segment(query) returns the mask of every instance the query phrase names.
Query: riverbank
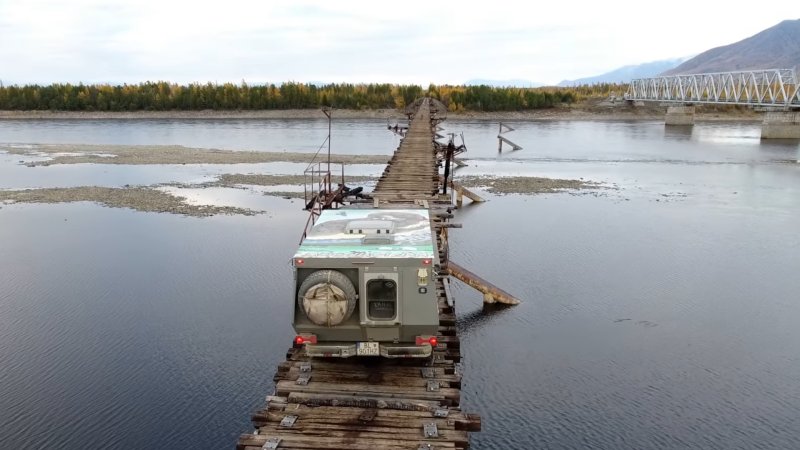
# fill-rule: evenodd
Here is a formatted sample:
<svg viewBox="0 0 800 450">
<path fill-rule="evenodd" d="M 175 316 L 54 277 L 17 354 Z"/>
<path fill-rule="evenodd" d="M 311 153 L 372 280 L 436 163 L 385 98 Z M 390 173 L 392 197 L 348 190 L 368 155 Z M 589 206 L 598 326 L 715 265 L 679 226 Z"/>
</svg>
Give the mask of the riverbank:
<svg viewBox="0 0 800 450">
<path fill-rule="evenodd" d="M 195 217 L 207 217 L 220 214 L 249 216 L 264 213 L 266 211 L 223 204 L 192 201 L 185 196 L 189 191 L 201 189 L 220 188 L 252 190 L 263 195 L 280 197 L 290 200 L 304 198 L 303 190 L 282 191 L 262 190 L 258 188 L 281 186 L 302 186 L 305 180 L 303 176 L 229 173 L 204 183 L 192 184 L 172 182 L 146 186 L 129 186 L 111 187 L 89 186 L 24 189 L 0 189 L 0 207 L 17 204 L 36 203 L 53 204 L 57 203 L 90 202 L 113 208 L 128 208 L 136 211 L 166 213 Z M 535 177 L 503 177 L 486 175 L 461 177 L 457 180 L 466 187 L 482 189 L 497 195 L 510 194 L 536 194 L 573 193 L 587 190 L 596 192 L 601 189 L 614 188 L 585 180 L 558 179 Z M 377 182 L 377 177 L 356 176 L 348 178 L 348 183 L 371 184 Z"/>
<path fill-rule="evenodd" d="M 26 165 L 31 167 L 61 164 L 111 164 L 134 165 L 171 164 L 250 164 L 280 162 L 308 163 L 312 155 L 308 153 L 242 151 L 185 147 L 181 146 L 145 145 L 108 145 L 86 144 L 25 144 L 24 146 L 0 144 L 0 150 L 10 154 L 28 156 L 46 157 L 50 159 L 26 162 Z M 386 164 L 390 157 L 386 155 L 345 155 L 331 154 L 331 162 L 349 164 Z"/>
<path fill-rule="evenodd" d="M 17 190 L 0 190 L 0 205 L 6 205 L 20 203 L 42 203 L 53 204 L 57 203 L 90 202 L 113 208 L 127 208 L 142 212 L 170 213 L 194 217 L 210 217 L 218 214 L 250 216 L 264 212 L 249 209 L 222 205 L 206 205 L 189 203 L 185 197 L 171 194 L 154 187 L 131 186 L 118 188 L 113 188 L 93 186 L 81 186 L 66 188 L 52 188 Z"/>
<path fill-rule="evenodd" d="M 109 112 L 72 111 L 0 111 L 0 120 L 210 120 L 321 119 L 325 117 L 319 109 L 288 109 L 286 110 L 238 110 L 158 111 Z M 663 120 L 666 108 L 659 105 L 633 106 L 623 102 L 599 101 L 587 101 L 576 104 L 553 108 L 523 111 L 508 111 L 480 112 L 476 111 L 448 112 L 448 118 L 458 120 L 518 121 L 611 120 Z M 733 109 L 726 106 L 698 106 L 695 120 L 699 122 L 726 122 L 761 121 L 760 115 L 752 110 Z M 394 122 L 407 119 L 402 110 L 386 109 L 362 110 L 338 109 L 333 112 L 334 119 L 379 119 Z"/>
</svg>

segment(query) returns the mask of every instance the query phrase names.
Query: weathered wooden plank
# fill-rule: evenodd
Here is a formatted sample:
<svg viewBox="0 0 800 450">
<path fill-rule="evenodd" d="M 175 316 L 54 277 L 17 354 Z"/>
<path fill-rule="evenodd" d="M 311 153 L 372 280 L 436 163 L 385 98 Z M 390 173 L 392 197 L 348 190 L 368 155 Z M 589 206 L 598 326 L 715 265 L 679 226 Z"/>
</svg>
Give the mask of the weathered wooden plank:
<svg viewBox="0 0 800 450">
<path fill-rule="evenodd" d="M 421 368 L 430 366 L 428 359 L 401 359 L 397 360 L 377 359 L 370 361 L 366 361 L 355 358 L 339 359 L 330 359 L 315 359 L 310 362 L 312 371 L 322 370 L 335 371 L 352 371 L 372 373 L 387 373 L 406 376 L 419 376 Z M 293 368 L 300 368 L 305 361 L 284 361 L 278 365 L 278 372 L 290 371 Z M 437 374 L 447 374 L 444 368 L 435 367 L 434 369 Z"/>
<path fill-rule="evenodd" d="M 327 423 L 323 421 L 311 421 L 307 422 L 298 419 L 291 427 L 280 427 L 278 423 L 270 423 L 263 427 L 258 428 L 259 434 L 271 435 L 297 435 L 331 437 L 343 437 L 354 432 L 358 433 L 361 437 L 369 439 L 403 439 L 414 440 L 424 438 L 423 427 L 423 422 L 436 423 L 438 428 L 438 423 L 434 418 L 429 421 L 418 420 L 414 426 L 406 427 L 377 426 L 372 423 L 361 423 L 355 422 L 348 424 Z M 440 428 L 437 440 L 449 441 L 464 444 L 467 440 L 467 432 L 463 430 L 456 430 L 452 427 L 448 429 Z"/>
<path fill-rule="evenodd" d="M 250 447 L 260 450 L 270 437 L 278 437 L 282 439 L 279 448 L 317 449 L 346 450 L 373 450 L 378 449 L 397 450 L 413 448 L 418 448 L 420 444 L 428 443 L 438 449 L 457 448 L 456 443 L 433 440 L 420 439 L 416 440 L 409 439 L 404 442 L 399 442 L 395 438 L 379 439 L 360 438 L 358 432 L 353 432 L 350 436 L 334 438 L 324 438 L 320 436 L 307 436 L 287 434 L 279 436 L 246 434 L 241 436 L 237 448 L 243 449 Z"/>
<path fill-rule="evenodd" d="M 277 411 L 263 410 L 254 414 L 251 419 L 256 428 L 261 428 L 280 423 L 287 415 L 297 416 L 298 423 L 308 424 L 321 422 L 326 424 L 355 425 L 362 427 L 368 423 L 371 427 L 412 428 L 418 428 L 423 423 L 436 423 L 438 428 L 465 431 L 480 431 L 480 419 L 455 410 L 450 410 L 447 418 L 436 418 L 432 412 L 393 410 L 369 410 L 361 408 L 319 407 L 314 408 L 298 405 L 290 411 Z M 366 423 L 361 418 L 365 411 L 375 411 L 375 417 Z"/>
<path fill-rule="evenodd" d="M 427 411 L 431 412 L 444 406 L 450 406 L 435 400 L 426 400 L 396 397 L 392 398 L 386 397 L 387 398 L 370 397 L 355 395 L 339 395 L 319 393 L 291 392 L 288 396 L 289 402 L 309 406 L 329 406 L 406 410 Z"/>
<path fill-rule="evenodd" d="M 485 280 L 473 273 L 451 261 L 448 261 L 448 270 L 451 275 L 464 282 L 484 294 L 484 302 L 489 303 L 498 302 L 511 305 L 519 304 L 520 300 L 493 284 Z"/>
<path fill-rule="evenodd" d="M 276 423 L 259 428 L 259 435 L 286 436 L 318 436 L 326 438 L 348 437 L 357 432 L 360 439 L 384 439 L 415 440 L 424 438 L 423 427 L 423 421 L 417 421 L 415 426 L 405 427 L 378 426 L 372 423 L 364 424 L 355 422 L 348 424 L 329 423 L 324 421 L 309 421 L 297 420 L 291 428 L 278 427 Z M 436 420 L 432 419 L 427 423 L 436 423 L 439 435 L 435 440 L 448 441 L 464 446 L 468 440 L 466 431 L 438 427 L 438 423 L 443 423 L 447 420 Z"/>
<path fill-rule="evenodd" d="M 286 414 L 298 415 L 299 417 L 320 418 L 335 416 L 349 418 L 357 418 L 364 412 L 372 408 L 351 407 L 313 406 L 293 403 L 291 411 L 280 411 L 267 409 L 263 409 L 253 414 L 255 418 L 257 415 L 261 420 L 265 420 L 267 414 L 275 414 L 279 415 Z M 433 418 L 433 412 L 426 410 L 392 409 L 375 409 L 377 418 L 410 419 L 416 419 Z M 468 415 L 456 408 L 448 408 L 449 413 L 447 419 L 451 421 L 462 421 L 471 420 Z M 289 398 L 284 398 L 287 402 Z"/>
<path fill-rule="evenodd" d="M 422 388 L 426 387 L 429 381 L 437 381 L 441 388 L 455 388 L 460 387 L 461 381 L 460 376 L 454 375 L 440 375 L 429 379 L 421 378 L 419 372 L 413 376 L 396 376 L 390 373 L 380 374 L 344 370 L 340 371 L 332 371 L 314 370 L 312 376 L 312 381 L 316 383 L 362 383 L 379 384 L 382 386 L 387 384 L 398 387 L 418 388 Z M 275 381 L 296 381 L 304 373 L 296 368 L 284 373 L 276 375 Z M 381 377 L 377 381 L 375 375 L 379 375 Z"/>
<path fill-rule="evenodd" d="M 281 380 L 276 383 L 276 392 L 280 395 L 288 395 L 295 392 L 339 395 L 357 395 L 365 397 L 384 398 L 410 398 L 414 399 L 438 401 L 445 405 L 458 404 L 460 397 L 460 389 L 443 388 L 433 391 L 429 391 L 423 387 L 395 386 L 383 384 L 378 385 L 347 383 L 333 383 L 317 382 L 313 377 L 307 385 L 299 385 L 292 381 Z"/>
<path fill-rule="evenodd" d="M 429 368 L 439 377 L 443 380 L 450 381 L 459 381 L 444 368 L 432 365 L 428 359 L 424 359 L 425 363 L 416 365 L 382 365 L 374 367 L 366 366 L 355 361 L 351 365 L 346 358 L 343 364 L 328 364 L 315 360 L 311 360 L 311 373 L 318 375 L 346 376 L 354 380 L 362 379 L 369 384 L 382 384 L 419 378 L 422 369 Z M 303 373 L 302 361 L 286 361 L 279 366 L 278 374 L 288 376 Z M 454 336 L 440 336 L 439 341 L 445 348 L 457 349 L 460 343 L 459 339 Z"/>
</svg>

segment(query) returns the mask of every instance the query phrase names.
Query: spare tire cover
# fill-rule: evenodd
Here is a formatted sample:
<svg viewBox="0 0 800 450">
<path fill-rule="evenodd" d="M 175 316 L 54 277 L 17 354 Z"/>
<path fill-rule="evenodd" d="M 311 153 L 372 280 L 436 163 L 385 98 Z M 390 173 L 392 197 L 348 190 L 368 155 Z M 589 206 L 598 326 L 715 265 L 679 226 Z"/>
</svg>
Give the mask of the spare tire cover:
<svg viewBox="0 0 800 450">
<path fill-rule="evenodd" d="M 356 302 L 356 291 L 350 279 L 340 272 L 333 270 L 319 270 L 311 274 L 302 282 L 298 292 L 298 306 L 314 324 L 324 326 L 335 326 L 348 319 L 354 311 Z"/>
</svg>

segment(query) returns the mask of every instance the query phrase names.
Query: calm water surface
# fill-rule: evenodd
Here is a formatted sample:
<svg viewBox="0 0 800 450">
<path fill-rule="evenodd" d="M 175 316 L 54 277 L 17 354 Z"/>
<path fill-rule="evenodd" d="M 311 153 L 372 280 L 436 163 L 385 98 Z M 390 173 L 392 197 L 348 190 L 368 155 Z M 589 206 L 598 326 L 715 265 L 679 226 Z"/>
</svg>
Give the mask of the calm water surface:
<svg viewBox="0 0 800 450">
<path fill-rule="evenodd" d="M 462 408 L 482 414 L 484 430 L 472 436 L 474 448 L 625 449 L 796 449 L 800 440 L 800 248 L 800 168 L 798 143 L 760 142 L 757 124 L 696 125 L 692 130 L 665 130 L 661 123 L 587 122 L 518 123 L 508 136 L 525 150 L 497 155 L 496 122 L 451 122 L 447 131 L 464 131 L 471 165 L 458 174 L 522 174 L 587 178 L 608 187 L 585 194 L 486 195 L 490 202 L 458 210 L 456 220 L 465 226 L 451 232 L 453 258 L 525 300 L 512 309 L 483 309 L 480 296 L 460 284 L 455 287 L 466 368 Z M 290 341 L 290 259 L 306 217 L 298 203 L 241 190 L 218 190 L 192 199 L 266 209 L 260 216 L 195 218 L 105 208 L 85 203 L 58 205 L 0 205 L 0 448 L 232 448 L 239 434 L 250 431 L 249 416 L 272 390 L 272 375 Z M 171 144 L 229 149 L 315 151 L 327 132 L 324 121 L 228 121 L 0 121 L 0 143 Z M 224 172 L 295 173 L 296 165 L 126 167 L 95 165 L 25 167 L 20 156 L 0 153 L 0 189 L 85 184 L 116 185 L 205 180 Z M 349 121 L 335 125 L 334 152 L 389 154 L 398 143 L 381 121 Z"/>
</svg>

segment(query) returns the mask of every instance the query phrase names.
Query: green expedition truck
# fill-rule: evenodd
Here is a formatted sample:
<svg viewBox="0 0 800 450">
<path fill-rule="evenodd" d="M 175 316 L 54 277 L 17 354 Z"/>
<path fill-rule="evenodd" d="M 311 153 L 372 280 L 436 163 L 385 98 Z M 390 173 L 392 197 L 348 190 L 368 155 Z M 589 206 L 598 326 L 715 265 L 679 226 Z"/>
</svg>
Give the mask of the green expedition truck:
<svg viewBox="0 0 800 450">
<path fill-rule="evenodd" d="M 295 301 L 293 324 L 296 333 L 295 342 L 304 346 L 308 355 L 314 357 L 380 356 L 389 358 L 408 357 L 429 357 L 436 342 L 439 321 L 434 275 L 438 260 L 430 217 L 427 209 L 346 208 L 323 210 L 293 257 Z"/>
</svg>

